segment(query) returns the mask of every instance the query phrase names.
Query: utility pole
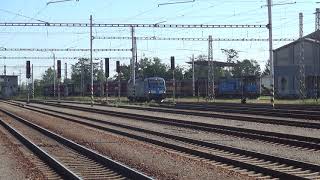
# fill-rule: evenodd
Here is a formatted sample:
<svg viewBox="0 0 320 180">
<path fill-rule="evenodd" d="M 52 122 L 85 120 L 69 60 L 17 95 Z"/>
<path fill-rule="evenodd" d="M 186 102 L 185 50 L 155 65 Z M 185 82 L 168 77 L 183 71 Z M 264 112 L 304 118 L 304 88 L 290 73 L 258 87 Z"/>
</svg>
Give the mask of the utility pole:
<svg viewBox="0 0 320 180">
<path fill-rule="evenodd" d="M 100 74 L 104 72 L 103 71 L 103 60 L 100 60 L 100 70 L 102 72 L 98 75 L 100 75 L 99 79 L 100 77 L 100 97 L 103 98 L 104 94 L 103 78 L 103 74 L 102 74 Z"/>
<path fill-rule="evenodd" d="M 84 64 L 82 60 L 81 62 L 81 86 L 80 84 L 81 88 L 81 96 L 84 96 Z"/>
<path fill-rule="evenodd" d="M 272 22 L 272 5 L 271 0 L 267 0 L 268 12 L 268 23 L 267 27 L 269 31 L 269 59 L 270 63 L 271 77 L 272 81 L 271 86 L 271 98 L 270 100 L 273 108 L 275 107 L 274 96 L 275 87 L 274 84 L 275 82 L 274 77 L 275 79 L 274 72 L 274 67 L 273 50 L 273 42 Z"/>
<path fill-rule="evenodd" d="M 304 57 L 304 48 L 303 31 L 303 14 L 301 13 L 299 13 L 299 30 L 300 46 L 300 50 L 299 67 L 299 78 L 300 86 L 299 90 L 300 94 L 300 98 L 303 102 L 305 99 L 306 94 L 305 89 L 305 67 L 304 62 L 305 64 Z"/>
<path fill-rule="evenodd" d="M 60 103 L 61 96 L 60 98 L 61 92 L 60 93 L 61 89 L 60 90 L 61 83 L 61 78 L 58 78 L 58 103 Z"/>
<path fill-rule="evenodd" d="M 53 68 L 54 72 L 53 70 L 54 74 L 53 77 L 54 75 L 53 80 L 53 95 L 55 98 L 56 86 L 56 76 L 55 61 L 55 55 L 53 52 Z"/>
<path fill-rule="evenodd" d="M 90 15 L 90 56 L 91 72 L 91 106 L 93 106 L 93 66 L 92 51 L 92 45 L 93 41 L 92 30 L 92 15 Z"/>
<path fill-rule="evenodd" d="M 134 88 L 135 86 L 135 71 L 136 57 L 136 53 L 137 49 L 136 48 L 136 44 L 135 31 L 134 27 L 131 27 L 131 31 L 132 43 L 132 54 L 131 69 L 131 78 L 133 86 Z"/>
<path fill-rule="evenodd" d="M 19 70 L 19 83 L 20 89 L 19 87 L 20 91 L 19 93 L 21 93 L 22 89 L 22 76 L 21 78 L 22 74 L 21 67 Z"/>
<path fill-rule="evenodd" d="M 67 63 L 65 63 L 65 79 L 64 77 L 65 81 L 64 79 L 65 83 L 67 79 Z"/>
<path fill-rule="evenodd" d="M 67 63 L 65 63 L 65 71 L 64 84 L 65 85 L 64 90 L 64 95 L 67 96 L 68 96 L 68 91 L 67 78 Z"/>
<path fill-rule="evenodd" d="M 5 91 L 7 91 L 7 83 L 6 70 L 6 65 L 4 65 L 4 83 L 5 89 L 4 87 Z"/>
<path fill-rule="evenodd" d="M 192 83 L 193 97 L 195 96 L 195 70 L 194 57 L 194 53 L 192 56 Z"/>
</svg>

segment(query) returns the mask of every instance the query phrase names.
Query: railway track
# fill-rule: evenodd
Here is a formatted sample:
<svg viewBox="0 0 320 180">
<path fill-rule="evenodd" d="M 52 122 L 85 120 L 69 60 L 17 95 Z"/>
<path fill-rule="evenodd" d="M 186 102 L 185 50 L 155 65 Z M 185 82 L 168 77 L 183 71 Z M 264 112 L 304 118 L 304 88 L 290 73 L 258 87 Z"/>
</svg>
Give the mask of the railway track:
<svg viewBox="0 0 320 180">
<path fill-rule="evenodd" d="M 271 104 L 257 103 L 250 103 L 244 104 L 236 103 L 218 102 L 210 103 L 192 102 L 182 102 L 177 104 L 188 105 L 200 105 L 219 106 L 233 106 L 249 108 L 261 108 L 274 109 Z M 275 109 L 294 110 L 304 110 L 319 111 L 320 109 L 320 104 L 275 104 Z M 169 105 L 169 103 L 163 103 L 161 104 L 165 104 Z"/>
<path fill-rule="evenodd" d="M 292 105 L 288 104 L 278 105 L 273 109 L 271 105 L 251 104 L 224 103 L 178 103 L 174 105 L 166 103 L 162 103 L 156 106 L 151 104 L 151 107 L 160 107 L 173 109 L 180 110 L 197 110 L 215 112 L 234 113 L 248 115 L 260 115 L 274 117 L 279 117 L 299 119 L 316 120 L 320 120 L 320 105 Z M 91 103 L 72 101 L 60 101 L 66 103 L 72 103 L 89 104 Z M 50 100 L 47 102 L 58 102 L 55 100 Z M 98 106 L 101 103 L 97 103 Z"/>
<path fill-rule="evenodd" d="M 291 119 L 289 120 L 284 118 L 268 117 L 254 116 L 250 115 L 236 114 L 228 113 L 228 114 L 211 111 L 209 112 L 199 108 L 199 110 L 195 110 L 189 109 L 189 110 L 181 108 L 172 108 L 171 106 L 167 107 L 161 107 L 155 106 L 151 107 L 131 106 L 121 105 L 116 107 L 120 108 L 129 109 L 134 109 L 138 110 L 162 112 L 167 113 L 178 114 L 198 116 L 216 118 L 228 119 L 233 120 L 248 122 L 253 122 L 258 123 L 278 125 L 307 128 L 320 129 L 320 123 L 316 122 L 310 122 L 310 120 L 296 119 Z M 85 103 L 66 101 L 61 101 L 64 103 L 83 104 L 87 104 L 89 103 Z M 102 106 L 107 106 L 105 105 L 97 104 L 95 105 Z M 51 102 L 57 103 L 57 101 L 48 101 Z M 39 104 L 39 101 L 34 102 Z"/>
<path fill-rule="evenodd" d="M 210 124 L 200 122 L 179 120 L 175 119 L 167 118 L 163 118 L 145 115 L 130 113 L 120 112 L 102 109 L 97 109 L 93 108 L 76 106 L 68 105 L 53 103 L 38 103 L 40 104 L 69 109 L 77 110 L 94 113 L 132 119 L 141 121 L 146 122 L 176 126 L 177 127 L 188 128 L 202 131 L 216 133 L 231 136 L 245 138 L 272 143 L 295 147 L 300 148 L 304 148 L 314 150 L 320 150 L 320 138 L 302 136 L 265 131 L 243 128 L 229 126 Z M 49 110 L 45 108 L 35 107 L 40 109 Z M 64 113 L 60 112 L 62 114 Z"/>
<path fill-rule="evenodd" d="M 150 177 L 143 175 L 143 174 L 128 167 L 112 160 L 76 143 L 61 136 L 53 132 L 43 128 L 4 109 L 0 109 L 2 112 L 10 117 L 10 124 L 4 120 L 0 120 L 1 125 L 3 126 L 42 160 L 47 164 L 58 174 L 64 179 L 137 179 L 151 179 Z"/>
<path fill-rule="evenodd" d="M 200 105 L 181 104 L 177 104 L 175 105 L 160 105 L 160 107 L 179 109 L 195 110 L 208 111 L 218 112 L 233 113 L 245 114 L 254 115 L 259 115 L 275 117 L 295 118 L 313 120 L 320 120 L 320 114 L 319 110 L 308 110 L 286 109 L 275 109 L 260 107 L 254 107 L 238 106 L 237 104 L 229 105 L 204 105 L 206 104 Z"/>
<path fill-rule="evenodd" d="M 320 123 L 314 122 L 308 122 L 301 120 L 295 119 L 297 120 L 289 120 L 282 118 L 283 119 L 265 117 L 265 118 L 248 115 L 236 114 L 238 115 L 213 112 L 208 112 L 201 110 L 194 110 L 174 109 L 170 108 L 152 107 L 130 106 L 116 106 L 119 108 L 129 109 L 144 110 L 144 111 L 161 112 L 174 114 L 178 114 L 189 115 L 205 117 L 218 118 L 234 120 L 247 122 L 251 122 L 267 124 L 280 125 L 296 127 L 309 128 L 320 129 Z"/>
<path fill-rule="evenodd" d="M 247 173 L 254 177 L 261 178 L 299 179 L 316 179 L 320 178 L 320 166 L 313 164 L 298 161 L 260 153 L 235 148 L 204 141 L 197 140 L 175 135 L 153 131 L 136 127 L 95 119 L 67 113 L 61 113 L 58 111 L 52 110 L 36 109 L 36 107 L 31 107 L 27 106 L 28 109 L 34 111 L 78 123 L 98 129 L 117 134 L 160 146 L 173 150 L 178 153 L 190 156 L 207 161 L 212 164 L 219 165 L 243 173 Z M 166 138 L 168 140 L 160 140 L 154 137 Z M 171 141 L 175 139 L 175 143 Z"/>
</svg>

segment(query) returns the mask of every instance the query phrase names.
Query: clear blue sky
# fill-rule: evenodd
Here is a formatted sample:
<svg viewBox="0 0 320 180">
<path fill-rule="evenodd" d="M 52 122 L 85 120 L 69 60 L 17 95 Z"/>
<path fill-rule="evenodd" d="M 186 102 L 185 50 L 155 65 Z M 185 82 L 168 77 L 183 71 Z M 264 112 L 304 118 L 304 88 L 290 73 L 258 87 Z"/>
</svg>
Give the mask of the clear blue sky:
<svg viewBox="0 0 320 180">
<path fill-rule="evenodd" d="M 89 22 L 89 16 L 93 15 L 94 23 L 147 23 L 154 24 L 162 21 L 166 24 L 267 24 L 267 9 L 265 0 L 227 0 L 223 1 L 213 0 L 196 0 L 192 3 L 169 5 L 157 7 L 159 3 L 176 2 L 181 0 L 83 0 L 57 3 L 46 5 L 49 0 L 12 0 L 1 2 L 0 13 L 0 22 L 37 22 L 21 16 L 6 12 L 7 11 L 49 22 Z M 89 48 L 89 28 L 23 27 L 0 27 L 0 47 L 15 48 Z M 298 15 L 301 11 L 304 15 L 304 35 L 314 31 L 314 16 L 315 8 L 320 7 L 320 4 L 316 4 L 317 0 L 274 0 L 273 4 L 287 4 L 273 6 L 274 38 L 297 38 L 299 33 L 299 22 Z M 187 67 L 185 63 L 191 55 L 207 54 L 208 42 L 156 41 L 138 41 L 138 57 L 160 57 L 165 63 L 169 63 L 169 56 L 176 56 L 177 64 Z M 150 28 L 136 28 L 136 36 L 183 37 L 207 37 L 211 35 L 215 38 L 268 38 L 268 29 L 172 29 Z M 225 57 L 221 52 L 221 48 L 232 48 L 240 51 L 240 59 L 256 59 L 263 68 L 268 58 L 268 42 L 214 42 L 214 59 L 225 61 Z M 93 48 L 131 48 L 131 40 L 94 40 Z M 94 28 L 94 36 L 130 36 L 130 28 Z M 19 68 L 9 66 L 25 66 L 25 60 L 0 60 L 0 70 L 2 75 L 4 64 L 8 65 L 7 74 L 19 74 Z M 39 78 L 48 66 L 52 66 L 52 60 L 31 60 L 35 67 L 35 78 Z M 52 56 L 51 52 L 0 52 L 0 56 Z M 94 57 L 130 57 L 132 52 L 104 52 L 102 53 L 94 53 Z M 89 52 L 55 52 L 56 56 L 82 56 L 89 57 Z M 288 42 L 274 42 L 275 49 Z M 70 65 L 75 63 L 75 60 L 63 60 L 63 65 L 66 61 Z M 111 62 L 111 71 L 113 71 L 115 62 Z M 122 63 L 128 63 L 129 60 L 122 60 Z M 21 68 L 23 74 L 25 69 Z"/>
</svg>

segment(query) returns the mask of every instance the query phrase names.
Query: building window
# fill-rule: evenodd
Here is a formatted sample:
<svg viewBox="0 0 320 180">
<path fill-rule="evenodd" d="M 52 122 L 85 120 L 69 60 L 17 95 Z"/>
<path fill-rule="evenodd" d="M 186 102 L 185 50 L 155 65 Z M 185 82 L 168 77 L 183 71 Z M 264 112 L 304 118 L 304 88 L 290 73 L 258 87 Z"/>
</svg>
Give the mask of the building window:
<svg viewBox="0 0 320 180">
<path fill-rule="evenodd" d="M 285 91 L 287 87 L 287 82 L 286 78 L 282 77 L 281 80 L 280 84 L 281 83 L 281 85 L 280 85 L 281 91 Z"/>
</svg>

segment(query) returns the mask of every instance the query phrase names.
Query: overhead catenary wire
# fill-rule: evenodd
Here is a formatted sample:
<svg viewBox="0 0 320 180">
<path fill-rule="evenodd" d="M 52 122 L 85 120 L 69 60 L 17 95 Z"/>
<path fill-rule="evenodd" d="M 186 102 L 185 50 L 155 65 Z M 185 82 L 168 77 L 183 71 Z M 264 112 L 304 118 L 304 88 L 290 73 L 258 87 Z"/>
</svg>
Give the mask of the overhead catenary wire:
<svg viewBox="0 0 320 180">
<path fill-rule="evenodd" d="M 180 37 L 182 38 L 174 37 L 158 37 L 155 36 L 151 37 L 136 37 L 137 40 L 165 40 L 184 41 L 208 41 L 208 38 L 188 38 Z M 258 38 L 214 38 L 211 40 L 216 41 L 268 41 L 268 39 Z M 96 36 L 98 37 L 94 37 L 94 39 L 106 39 L 113 40 L 111 39 L 125 40 L 129 40 L 132 38 L 130 37 L 108 37 Z M 292 38 L 280 38 L 278 39 L 273 39 L 273 41 L 293 41 L 297 39 Z"/>
</svg>

